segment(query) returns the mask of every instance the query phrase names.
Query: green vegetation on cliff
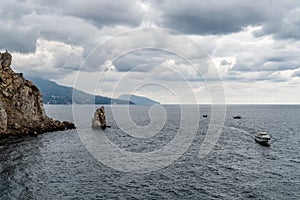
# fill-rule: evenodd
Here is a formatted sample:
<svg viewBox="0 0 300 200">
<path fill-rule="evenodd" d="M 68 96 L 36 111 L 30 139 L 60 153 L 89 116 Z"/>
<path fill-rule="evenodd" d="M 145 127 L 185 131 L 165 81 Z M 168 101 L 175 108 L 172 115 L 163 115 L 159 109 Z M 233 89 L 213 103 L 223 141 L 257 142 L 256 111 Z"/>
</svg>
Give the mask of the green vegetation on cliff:
<svg viewBox="0 0 300 200">
<path fill-rule="evenodd" d="M 31 78 L 33 77 L 29 78 L 40 89 L 43 95 L 43 102 L 46 104 L 70 104 L 74 103 L 79 104 L 135 104 L 131 102 L 126 100 L 114 99 L 107 97 L 97 95 L 95 96 L 76 89 L 69 87 L 60 85 L 53 81 L 47 80 L 40 78 Z M 73 94 L 75 97 L 77 98 L 73 98 Z"/>
</svg>

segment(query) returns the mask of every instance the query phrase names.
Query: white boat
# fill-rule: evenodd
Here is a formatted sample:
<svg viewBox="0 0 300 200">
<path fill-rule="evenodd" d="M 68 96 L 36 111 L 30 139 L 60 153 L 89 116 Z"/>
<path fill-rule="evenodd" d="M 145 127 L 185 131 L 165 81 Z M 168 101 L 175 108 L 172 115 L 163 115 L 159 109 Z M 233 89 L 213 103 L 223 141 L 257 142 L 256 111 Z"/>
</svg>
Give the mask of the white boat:
<svg viewBox="0 0 300 200">
<path fill-rule="evenodd" d="M 258 132 L 255 136 L 255 141 L 260 144 L 265 145 L 269 145 L 269 140 L 272 138 L 265 132 Z"/>
</svg>

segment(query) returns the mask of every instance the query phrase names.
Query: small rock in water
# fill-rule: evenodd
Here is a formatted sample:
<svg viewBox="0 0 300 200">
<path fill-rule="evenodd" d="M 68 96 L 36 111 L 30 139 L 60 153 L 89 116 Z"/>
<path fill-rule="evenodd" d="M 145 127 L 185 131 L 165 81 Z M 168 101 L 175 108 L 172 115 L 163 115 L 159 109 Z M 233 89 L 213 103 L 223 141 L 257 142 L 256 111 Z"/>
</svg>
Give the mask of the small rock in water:
<svg viewBox="0 0 300 200">
<path fill-rule="evenodd" d="M 105 113 L 104 106 L 102 106 L 96 110 L 94 114 L 94 118 L 92 120 L 92 128 L 95 129 L 104 129 L 109 126 L 106 125 L 106 118 Z"/>
</svg>

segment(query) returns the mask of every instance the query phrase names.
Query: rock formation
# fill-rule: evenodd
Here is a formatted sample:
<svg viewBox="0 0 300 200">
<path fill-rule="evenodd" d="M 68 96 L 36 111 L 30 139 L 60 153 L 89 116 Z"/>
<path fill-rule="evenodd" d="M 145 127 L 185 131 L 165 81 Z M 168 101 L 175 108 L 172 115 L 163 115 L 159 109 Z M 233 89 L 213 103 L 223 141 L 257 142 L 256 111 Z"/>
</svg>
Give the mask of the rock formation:
<svg viewBox="0 0 300 200">
<path fill-rule="evenodd" d="M 96 110 L 94 114 L 94 118 L 92 120 L 92 128 L 95 129 L 101 129 L 99 128 L 105 129 L 107 127 L 106 122 L 106 118 L 105 113 L 104 106 L 102 106 Z"/>
<path fill-rule="evenodd" d="M 12 55 L 6 51 L 5 53 L 0 53 L 0 136 L 15 135 L 34 135 L 46 132 L 75 128 L 74 124 L 69 122 L 61 122 L 57 120 L 54 120 L 46 116 L 42 101 L 42 95 L 38 88 L 30 81 L 25 79 L 22 73 L 15 73 L 11 68 Z"/>
</svg>

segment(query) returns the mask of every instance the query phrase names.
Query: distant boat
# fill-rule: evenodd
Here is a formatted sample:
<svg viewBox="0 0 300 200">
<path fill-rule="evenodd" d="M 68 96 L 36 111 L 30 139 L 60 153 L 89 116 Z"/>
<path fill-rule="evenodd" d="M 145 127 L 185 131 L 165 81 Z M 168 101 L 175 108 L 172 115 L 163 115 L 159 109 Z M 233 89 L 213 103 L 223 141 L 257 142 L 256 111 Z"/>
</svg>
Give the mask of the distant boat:
<svg viewBox="0 0 300 200">
<path fill-rule="evenodd" d="M 233 119 L 241 119 L 241 116 L 233 116 Z"/>
<path fill-rule="evenodd" d="M 203 115 L 204 118 L 207 118 L 208 115 Z"/>
<path fill-rule="evenodd" d="M 255 136 L 255 141 L 260 144 L 265 146 L 269 146 L 269 140 L 272 138 L 265 132 L 258 132 Z"/>
</svg>

